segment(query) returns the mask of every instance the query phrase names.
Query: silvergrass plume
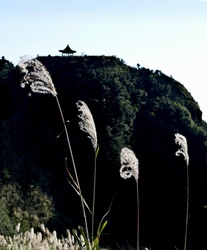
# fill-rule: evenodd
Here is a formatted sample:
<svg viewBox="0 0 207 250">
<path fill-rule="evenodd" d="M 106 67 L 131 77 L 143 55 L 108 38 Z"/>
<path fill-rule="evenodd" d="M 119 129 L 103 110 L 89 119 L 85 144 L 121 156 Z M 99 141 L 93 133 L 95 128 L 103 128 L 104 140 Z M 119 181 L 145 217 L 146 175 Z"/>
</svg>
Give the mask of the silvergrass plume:
<svg viewBox="0 0 207 250">
<path fill-rule="evenodd" d="M 36 59 L 33 58 L 29 56 L 21 56 L 18 65 L 25 74 L 21 81 L 21 87 L 25 87 L 26 84 L 28 84 L 33 92 L 38 93 L 48 94 L 52 94 L 54 96 L 58 95 L 57 94 L 56 90 L 52 81 L 51 77 L 49 73 L 42 63 Z"/>
<path fill-rule="evenodd" d="M 120 172 L 120 176 L 125 179 L 127 179 L 131 177 L 132 176 L 134 177 L 136 182 L 137 200 L 137 250 L 139 250 L 139 191 L 138 187 L 139 169 L 139 163 L 137 158 L 132 150 L 126 147 L 123 147 L 120 154 L 121 165 Z"/>
<path fill-rule="evenodd" d="M 71 145 L 64 116 L 58 98 L 56 90 L 51 77 L 45 66 L 40 62 L 36 59 L 33 58 L 29 56 L 24 56 L 19 59 L 18 65 L 25 74 L 22 79 L 21 82 L 21 87 L 25 87 L 26 84 L 28 84 L 33 92 L 37 93 L 46 94 L 52 94 L 56 99 L 59 110 L 64 127 L 65 132 L 71 157 L 72 163 L 74 170 L 77 185 L 80 196 L 82 208 L 84 219 L 85 224 L 86 236 L 89 242 L 89 236 L 85 208 L 84 203 L 84 199 L 82 195 L 81 189 L 77 172 L 74 159 Z"/>
<path fill-rule="evenodd" d="M 186 175 L 187 189 L 186 187 L 187 193 L 186 212 L 185 228 L 184 245 L 184 250 L 188 249 L 187 248 L 187 243 L 188 227 L 189 209 L 189 176 L 189 172 L 188 168 L 189 162 L 188 147 L 186 137 L 178 133 L 176 133 L 175 136 L 175 143 L 179 145 L 180 147 L 180 149 L 176 151 L 175 155 L 178 156 L 183 155 L 187 165 L 186 171 Z"/>
<path fill-rule="evenodd" d="M 78 116 L 80 119 L 79 125 L 81 130 L 86 133 L 87 133 L 91 141 L 95 152 L 96 152 L 97 148 L 97 134 L 95 125 L 92 114 L 91 113 L 88 107 L 84 101 L 80 101 L 80 100 L 76 102 L 76 107 L 77 105 L 78 110 L 80 113 Z"/>
<path fill-rule="evenodd" d="M 179 145 L 180 147 L 181 148 L 177 150 L 175 154 L 176 156 L 180 156 L 181 153 L 183 155 L 185 160 L 188 166 L 189 162 L 188 147 L 186 138 L 184 138 L 186 137 L 178 133 L 176 133 L 175 136 L 175 143 Z"/>
<path fill-rule="evenodd" d="M 133 151 L 130 149 L 126 147 L 123 147 L 120 154 L 121 161 L 120 176 L 125 179 L 127 179 L 133 176 L 137 182 L 139 173 L 138 164 L 139 166 L 138 160 L 135 155 Z"/>
<path fill-rule="evenodd" d="M 88 107 L 84 101 L 79 100 L 79 101 L 76 102 L 76 105 L 80 114 L 77 116 L 80 118 L 79 125 L 81 130 L 87 134 L 90 139 L 95 152 L 94 174 L 93 185 L 93 193 L 92 212 L 92 230 L 91 234 L 92 240 L 93 243 L 94 229 L 94 225 L 95 209 L 96 189 L 96 162 L 98 151 L 97 135 L 96 128 L 93 117 Z"/>
</svg>

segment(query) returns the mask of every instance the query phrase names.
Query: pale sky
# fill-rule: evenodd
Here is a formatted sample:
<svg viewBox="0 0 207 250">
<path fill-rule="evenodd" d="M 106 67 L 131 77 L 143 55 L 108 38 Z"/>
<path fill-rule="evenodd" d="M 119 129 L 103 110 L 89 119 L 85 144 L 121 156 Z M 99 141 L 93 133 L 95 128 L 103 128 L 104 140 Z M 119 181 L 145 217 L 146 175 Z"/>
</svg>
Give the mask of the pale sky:
<svg viewBox="0 0 207 250">
<path fill-rule="evenodd" d="M 130 66 L 135 66 L 139 64 L 144 67 L 154 70 L 161 70 L 163 73 L 171 76 L 176 80 L 182 83 L 198 103 L 203 113 L 203 119 L 207 122 L 207 100 L 206 96 L 207 76 L 207 0 L 105 0 L 0 0 L 0 57 L 5 56 L 5 58 L 16 65 L 21 55 L 30 55 L 35 57 L 38 55 L 46 56 L 50 54 L 51 56 L 62 55 L 57 50 L 65 48 L 68 43 L 72 49 L 77 51 L 76 55 L 114 55 L 122 59 Z"/>
</svg>

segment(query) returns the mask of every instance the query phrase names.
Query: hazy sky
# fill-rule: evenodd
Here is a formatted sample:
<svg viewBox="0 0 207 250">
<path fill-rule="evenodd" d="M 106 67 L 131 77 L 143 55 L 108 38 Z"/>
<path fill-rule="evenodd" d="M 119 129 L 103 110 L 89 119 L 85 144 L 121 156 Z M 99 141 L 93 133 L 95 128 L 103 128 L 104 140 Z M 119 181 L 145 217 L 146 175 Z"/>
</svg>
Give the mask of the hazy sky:
<svg viewBox="0 0 207 250">
<path fill-rule="evenodd" d="M 135 66 L 139 63 L 142 66 L 154 70 L 158 69 L 182 83 L 198 103 L 203 113 L 203 119 L 207 121 L 207 99 L 206 95 L 207 77 L 207 1 L 185 0 L 58 0 L 0 0 L 0 32 L 1 36 L 0 49 L 0 57 L 3 56 L 16 65 L 20 56 L 25 55 L 37 56 L 38 55 L 62 55 L 57 50 L 65 48 L 68 43 L 72 49 L 77 50 L 77 55 L 114 55 L 122 59 L 130 66 Z"/>
</svg>

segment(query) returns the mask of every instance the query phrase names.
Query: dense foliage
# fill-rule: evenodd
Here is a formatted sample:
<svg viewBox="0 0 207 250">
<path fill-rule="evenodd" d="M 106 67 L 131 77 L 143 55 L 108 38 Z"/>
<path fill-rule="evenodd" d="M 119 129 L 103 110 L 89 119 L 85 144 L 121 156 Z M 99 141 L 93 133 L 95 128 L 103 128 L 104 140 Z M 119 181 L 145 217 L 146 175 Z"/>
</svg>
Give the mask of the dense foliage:
<svg viewBox="0 0 207 250">
<path fill-rule="evenodd" d="M 184 135 L 188 142 L 190 162 L 189 168 L 190 180 L 190 198 L 189 249 L 201 246 L 207 246 L 205 229 L 207 222 L 207 198 L 206 194 L 207 186 L 207 125 L 202 119 L 202 114 L 197 103 L 182 84 L 158 70 L 154 71 L 139 66 L 135 68 L 127 66 L 123 61 L 115 57 L 99 56 L 91 56 L 51 57 L 38 57 L 50 73 L 58 93 L 65 117 L 69 121 L 68 126 L 77 167 L 80 175 L 80 181 L 84 196 L 90 205 L 92 201 L 92 176 L 94 156 L 90 141 L 84 133 L 79 130 L 77 114 L 75 103 L 79 100 L 85 101 L 89 107 L 95 121 L 100 149 L 97 161 L 97 222 L 107 210 L 114 194 L 115 198 L 108 218 L 109 222 L 106 230 L 110 233 L 103 237 L 103 241 L 112 245 L 117 242 L 135 244 L 136 234 L 136 196 L 134 180 L 125 181 L 119 177 L 120 159 L 119 155 L 121 148 L 126 146 L 133 149 L 139 160 L 140 220 L 140 245 L 149 246 L 153 249 L 182 249 L 184 233 L 186 198 L 186 170 L 183 158 L 175 156 L 176 146 L 174 142 L 174 134 L 178 132 Z M 31 226 L 37 227 L 42 223 L 46 224 L 51 230 L 55 229 L 60 234 L 83 223 L 79 199 L 67 181 L 67 173 L 65 167 L 65 156 L 69 169 L 71 164 L 65 140 L 64 133 L 57 137 L 63 129 L 60 116 L 53 96 L 29 93 L 29 89 L 20 87 L 21 71 L 3 58 L 0 61 L 0 181 L 1 188 L 0 195 L 0 232 L 12 233 L 12 229 L 19 221 L 27 231 Z"/>
</svg>

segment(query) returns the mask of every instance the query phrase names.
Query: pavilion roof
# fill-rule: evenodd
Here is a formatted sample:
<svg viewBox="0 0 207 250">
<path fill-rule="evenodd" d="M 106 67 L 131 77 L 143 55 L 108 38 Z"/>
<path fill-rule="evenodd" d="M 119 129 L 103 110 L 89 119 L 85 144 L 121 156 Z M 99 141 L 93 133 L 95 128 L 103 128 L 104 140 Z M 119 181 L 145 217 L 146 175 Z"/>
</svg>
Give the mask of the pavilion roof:
<svg viewBox="0 0 207 250">
<path fill-rule="evenodd" d="M 68 44 L 65 48 L 66 49 L 60 50 L 58 51 L 60 52 L 68 54 L 72 54 L 77 52 L 76 51 L 71 49 Z"/>
</svg>

